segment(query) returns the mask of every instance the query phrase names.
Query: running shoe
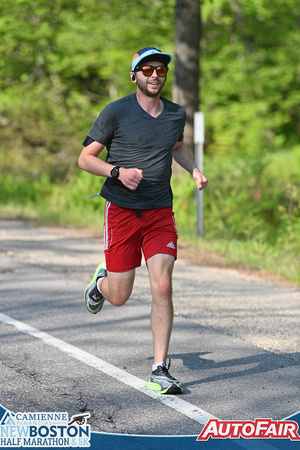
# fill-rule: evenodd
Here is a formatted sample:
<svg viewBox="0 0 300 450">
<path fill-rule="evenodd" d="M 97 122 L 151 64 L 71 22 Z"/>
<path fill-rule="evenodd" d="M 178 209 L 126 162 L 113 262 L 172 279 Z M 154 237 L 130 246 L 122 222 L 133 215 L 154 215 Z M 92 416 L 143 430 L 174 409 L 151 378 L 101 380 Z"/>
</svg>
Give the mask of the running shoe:
<svg viewBox="0 0 300 450">
<path fill-rule="evenodd" d="M 151 390 L 158 391 L 162 394 L 171 394 L 176 395 L 181 394 L 183 390 L 182 386 L 180 382 L 170 375 L 169 371 L 170 363 L 168 369 L 164 363 L 163 365 L 157 367 L 157 369 L 151 373 L 150 379 L 148 385 L 148 389 Z"/>
<path fill-rule="evenodd" d="M 97 267 L 92 280 L 85 289 L 84 294 L 84 299 L 86 307 L 89 312 L 93 314 L 97 314 L 102 308 L 104 301 L 105 300 L 103 296 L 99 291 L 97 287 L 97 282 L 99 279 L 107 276 L 107 272 L 105 268 L 105 263 L 101 263 Z"/>
</svg>

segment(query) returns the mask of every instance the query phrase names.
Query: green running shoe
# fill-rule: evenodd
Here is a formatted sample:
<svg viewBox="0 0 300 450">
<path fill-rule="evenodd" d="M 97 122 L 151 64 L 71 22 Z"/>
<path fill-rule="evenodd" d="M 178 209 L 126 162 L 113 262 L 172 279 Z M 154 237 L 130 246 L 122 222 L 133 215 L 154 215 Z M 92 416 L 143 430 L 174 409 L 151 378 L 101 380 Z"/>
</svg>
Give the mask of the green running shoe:
<svg viewBox="0 0 300 450">
<path fill-rule="evenodd" d="M 164 363 L 164 365 L 158 366 L 156 370 L 151 373 L 150 379 L 148 385 L 148 389 L 160 392 L 162 394 L 168 394 L 177 395 L 182 393 L 183 389 L 181 383 L 169 374 L 169 369 L 170 365 L 169 363 L 168 369 Z"/>
<path fill-rule="evenodd" d="M 97 267 L 92 280 L 85 289 L 84 294 L 84 300 L 88 311 L 93 314 L 97 314 L 102 308 L 104 301 L 105 300 L 103 296 L 99 291 L 97 287 L 97 282 L 99 279 L 107 276 L 107 272 L 105 268 L 105 263 L 101 263 Z"/>
</svg>

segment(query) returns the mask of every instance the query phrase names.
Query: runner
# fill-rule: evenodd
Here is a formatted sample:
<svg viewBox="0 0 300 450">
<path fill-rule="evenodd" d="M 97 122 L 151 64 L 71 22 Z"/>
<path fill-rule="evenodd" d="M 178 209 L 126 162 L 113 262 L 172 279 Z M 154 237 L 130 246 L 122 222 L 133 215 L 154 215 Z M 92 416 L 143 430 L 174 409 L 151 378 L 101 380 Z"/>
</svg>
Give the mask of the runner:
<svg viewBox="0 0 300 450">
<path fill-rule="evenodd" d="M 173 322 L 172 283 L 172 273 L 177 254 L 177 235 L 172 207 L 173 201 L 172 191 L 170 186 L 172 158 L 181 166 L 191 174 L 199 191 L 207 186 L 208 180 L 197 168 L 183 139 L 186 116 L 185 110 L 181 106 L 170 101 L 160 95 L 167 78 L 168 66 L 172 59 L 171 55 L 152 47 L 148 47 L 136 52 L 132 59 L 131 81 L 136 85 L 136 92 L 107 105 L 96 119 L 83 143 L 84 147 L 79 158 L 79 166 L 88 173 L 107 178 L 100 193 L 106 200 L 104 226 L 105 263 L 99 264 L 91 281 L 85 289 L 84 297 L 88 311 L 95 314 L 101 310 L 105 299 L 115 306 L 123 306 L 130 297 L 134 282 L 136 268 L 140 266 L 143 252 L 148 270 L 152 297 L 152 304 L 150 320 L 153 338 L 154 354 L 154 363 L 147 388 L 166 394 L 181 394 L 183 389 L 181 383 L 170 375 L 166 362 Z M 107 150 L 106 161 L 101 160 L 98 156 L 106 146 Z"/>
</svg>

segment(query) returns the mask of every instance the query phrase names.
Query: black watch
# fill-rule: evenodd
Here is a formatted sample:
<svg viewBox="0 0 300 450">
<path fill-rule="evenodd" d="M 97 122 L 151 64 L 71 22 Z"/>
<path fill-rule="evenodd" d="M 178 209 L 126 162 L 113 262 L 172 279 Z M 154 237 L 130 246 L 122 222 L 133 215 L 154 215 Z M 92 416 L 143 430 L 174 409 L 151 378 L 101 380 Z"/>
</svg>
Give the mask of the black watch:
<svg viewBox="0 0 300 450">
<path fill-rule="evenodd" d="M 119 166 L 115 166 L 111 171 L 110 173 L 112 178 L 114 179 L 118 179 L 119 175 L 119 171 L 120 167 Z"/>
</svg>

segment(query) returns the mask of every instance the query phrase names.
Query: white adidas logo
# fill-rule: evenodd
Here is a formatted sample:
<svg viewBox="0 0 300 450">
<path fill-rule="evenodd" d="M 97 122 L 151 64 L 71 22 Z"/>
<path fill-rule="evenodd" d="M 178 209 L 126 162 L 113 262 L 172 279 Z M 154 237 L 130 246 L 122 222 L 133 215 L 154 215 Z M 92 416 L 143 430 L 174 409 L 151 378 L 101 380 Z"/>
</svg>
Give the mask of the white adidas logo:
<svg viewBox="0 0 300 450">
<path fill-rule="evenodd" d="M 170 243 L 165 246 L 170 248 L 175 249 L 175 245 L 174 244 L 172 240 Z"/>
</svg>

